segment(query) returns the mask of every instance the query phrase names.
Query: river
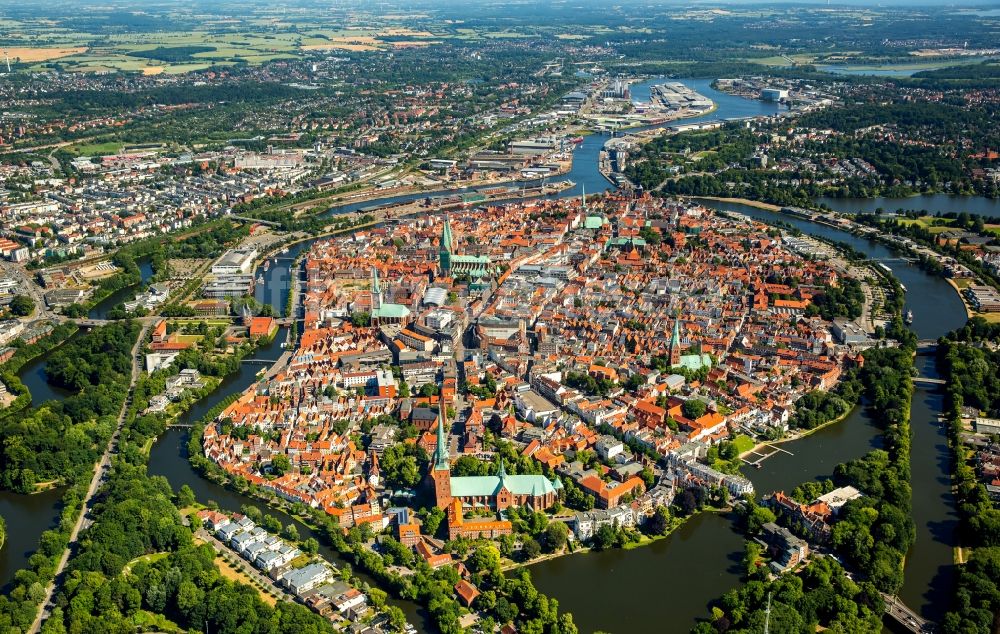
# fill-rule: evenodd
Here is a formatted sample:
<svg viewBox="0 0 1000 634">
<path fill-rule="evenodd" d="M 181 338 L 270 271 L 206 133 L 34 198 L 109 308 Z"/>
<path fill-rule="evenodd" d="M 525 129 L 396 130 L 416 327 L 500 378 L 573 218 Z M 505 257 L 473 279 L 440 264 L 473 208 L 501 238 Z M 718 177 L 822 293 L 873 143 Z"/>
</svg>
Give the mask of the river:
<svg viewBox="0 0 1000 634">
<path fill-rule="evenodd" d="M 125 287 L 116 291 L 94 306 L 88 313 L 88 317 L 92 319 L 106 319 L 107 313 L 117 305 L 134 299 L 137 291 L 153 276 L 154 272 L 152 268 L 151 261 L 149 257 L 140 258 L 136 263 L 139 268 L 141 278 L 139 283 Z"/>
<path fill-rule="evenodd" d="M 739 564 L 744 543 L 727 518 L 714 513 L 692 518 L 671 537 L 644 548 L 564 557 L 529 567 L 538 589 L 558 600 L 562 609 L 572 612 L 581 631 L 605 630 L 636 632 L 687 631 L 697 618 L 708 616 L 708 602 L 739 583 Z M 954 509 L 947 490 L 948 455 L 941 427 L 933 420 L 940 407 L 940 396 L 918 389 L 913 408 L 914 444 L 913 455 L 914 513 L 919 539 L 907 560 L 903 600 L 933 619 L 943 608 L 939 590 L 947 591 L 951 559 L 950 540 Z M 788 452 L 765 461 L 762 469 L 747 473 L 761 494 L 777 489 L 788 490 L 806 480 L 831 475 L 836 463 L 860 456 L 879 444 L 878 432 L 867 413 L 858 408 L 844 422 L 783 446 Z M 965 323 L 965 313 L 961 302 L 947 283 L 908 264 L 882 245 L 827 227 L 741 205 L 710 203 L 754 217 L 789 222 L 805 232 L 852 244 L 856 249 L 885 262 L 908 289 L 907 306 L 915 313 L 913 328 L 921 338 L 934 338 Z M 213 499 L 224 509 L 237 510 L 244 504 L 262 504 L 208 481 L 193 470 L 187 460 L 186 429 L 170 428 L 150 451 L 149 474 L 165 476 L 175 490 L 187 483 L 202 503 Z M 566 176 L 577 184 L 560 197 L 605 191 L 612 186 L 597 170 L 597 155 L 609 135 L 589 134 L 576 151 L 572 171 Z M 293 246 L 272 263 L 257 290 L 257 298 L 282 312 L 287 302 L 291 261 L 311 245 L 312 240 Z M 710 80 L 680 80 L 720 104 L 717 111 L 690 121 L 726 119 L 778 112 L 775 105 L 722 94 L 709 87 Z M 252 385 L 259 366 L 247 365 L 184 416 L 183 421 L 195 421 L 221 400 Z M 421 198 L 427 194 L 413 194 L 376 201 L 372 200 L 331 208 L 327 214 L 345 213 L 374 205 Z M 410 621 L 427 630 L 429 625 L 412 602 L 398 602 Z M 307 527 L 280 512 L 268 511 L 286 523 L 296 523 L 303 538 L 312 534 Z M 260 351 L 256 358 L 277 358 L 279 341 Z M 640 98 L 649 85 L 664 80 L 653 80 L 633 86 L 633 97 Z M 328 558 L 337 559 L 336 553 L 323 549 Z M 5 568 L 0 579 L 14 574 Z M 15 510 L 13 522 L 23 513 Z M 10 527 L 13 518 L 4 512 Z"/>
<path fill-rule="evenodd" d="M 930 212 L 931 214 L 952 212 L 957 213 L 966 212 L 972 215 L 1000 218 L 1000 199 L 994 199 L 981 196 L 966 196 L 950 194 L 924 194 L 903 198 L 890 198 L 882 197 L 862 199 L 854 198 L 819 197 L 814 201 L 820 205 L 824 205 L 837 212 L 846 213 L 873 212 L 880 208 L 887 212 L 901 210 L 918 210 Z"/>
<path fill-rule="evenodd" d="M 948 597 L 954 573 L 952 564 L 957 518 L 954 499 L 950 487 L 951 457 L 947 444 L 946 429 L 936 418 L 944 410 L 940 390 L 917 387 L 911 405 L 912 446 L 911 451 L 912 516 L 916 525 L 916 541 L 906 559 L 904 585 L 899 595 L 906 604 L 932 620 L 939 620 L 949 605 Z M 906 288 L 906 309 L 914 311 L 914 321 L 910 328 L 922 339 L 935 339 L 967 322 L 964 307 L 953 288 L 944 279 L 926 274 L 915 265 L 906 262 L 884 245 L 823 225 L 738 204 L 702 201 L 709 205 L 768 221 L 781 220 L 807 233 L 846 243 L 869 256 L 883 261 Z M 793 487 L 796 479 L 787 475 L 797 470 L 800 476 L 818 468 L 808 461 L 840 462 L 827 460 L 813 444 L 823 445 L 823 431 L 811 437 L 782 446 L 797 454 L 793 456 L 782 455 L 766 460 L 761 471 L 747 473 L 761 494 L 775 488 L 789 488 L 781 482 L 787 479 Z M 843 425 L 846 441 L 860 447 L 860 436 L 873 433 L 868 413 L 856 409 Z M 936 377 L 933 355 L 918 355 L 914 364 L 922 376 Z M 826 447 L 828 451 L 843 451 L 837 444 Z M 865 421 L 863 425 L 850 424 L 859 419 Z"/>
<path fill-rule="evenodd" d="M 17 570 L 27 567 L 30 555 L 38 548 L 40 533 L 57 526 L 62 505 L 60 500 L 66 489 L 61 487 L 32 495 L 22 495 L 6 491 L 0 491 L 0 515 L 6 520 L 7 534 L 6 541 L 0 551 L 0 593 L 7 593 L 7 585 L 12 581 Z"/>
</svg>

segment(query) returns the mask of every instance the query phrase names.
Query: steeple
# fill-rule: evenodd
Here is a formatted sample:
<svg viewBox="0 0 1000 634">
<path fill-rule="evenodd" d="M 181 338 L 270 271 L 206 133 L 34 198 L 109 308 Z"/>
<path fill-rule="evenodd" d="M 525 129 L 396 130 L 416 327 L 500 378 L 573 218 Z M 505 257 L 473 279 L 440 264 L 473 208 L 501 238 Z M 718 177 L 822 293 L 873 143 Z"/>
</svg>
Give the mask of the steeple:
<svg viewBox="0 0 1000 634">
<path fill-rule="evenodd" d="M 446 215 L 442 230 L 439 247 L 439 264 L 442 271 L 446 275 L 450 273 L 451 265 L 452 245 L 453 241 L 450 223 L 450 220 Z"/>
<path fill-rule="evenodd" d="M 581 184 L 582 194 L 581 198 L 582 204 L 582 209 L 585 214 L 587 210 L 586 203 L 586 197 L 585 184 Z"/>
<path fill-rule="evenodd" d="M 680 343 L 679 320 L 679 314 L 675 314 L 675 318 L 672 335 L 669 346 L 669 353 L 671 366 L 679 365 L 680 361 Z"/>
<path fill-rule="evenodd" d="M 378 271 L 377 267 L 373 267 L 372 270 L 373 277 L 372 290 L 373 304 L 372 308 L 379 308 L 382 303 L 382 292 L 379 280 Z"/>
<path fill-rule="evenodd" d="M 505 468 L 504 461 L 501 455 L 497 472 L 497 477 L 502 481 L 507 475 Z"/>
<path fill-rule="evenodd" d="M 443 394 L 440 399 L 438 424 L 435 453 L 434 470 L 449 470 L 449 455 L 447 444 L 446 428 L 447 424 L 447 409 Z"/>
</svg>

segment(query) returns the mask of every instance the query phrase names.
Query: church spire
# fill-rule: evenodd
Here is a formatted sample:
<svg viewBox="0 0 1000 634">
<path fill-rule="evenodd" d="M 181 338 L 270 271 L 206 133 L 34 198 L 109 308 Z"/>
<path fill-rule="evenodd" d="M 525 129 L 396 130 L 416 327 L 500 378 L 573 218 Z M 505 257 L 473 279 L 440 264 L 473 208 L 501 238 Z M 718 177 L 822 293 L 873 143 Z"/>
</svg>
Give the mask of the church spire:
<svg viewBox="0 0 1000 634">
<path fill-rule="evenodd" d="M 436 442 L 434 468 L 436 470 L 444 469 L 445 470 L 449 469 L 449 455 L 447 444 L 446 430 L 447 420 L 447 409 L 443 394 L 440 399 L 438 425 Z"/>
<path fill-rule="evenodd" d="M 669 346 L 670 363 L 672 367 L 680 364 L 680 342 L 679 319 L 679 314 L 675 314 L 675 317 L 672 334 Z"/>
<path fill-rule="evenodd" d="M 439 264 L 442 271 L 446 275 L 450 273 L 451 265 L 451 258 L 453 245 L 453 241 L 450 222 L 449 218 L 445 215 L 439 247 Z"/>
<path fill-rule="evenodd" d="M 382 302 L 382 292 L 379 280 L 378 271 L 377 267 L 373 266 L 372 270 L 373 278 L 372 288 L 373 304 L 373 308 L 377 308 L 381 306 Z"/>
<path fill-rule="evenodd" d="M 499 460 L 499 464 L 496 476 L 502 480 L 507 476 L 507 474 L 502 455 Z"/>
<path fill-rule="evenodd" d="M 581 184 L 582 194 L 581 198 L 582 204 L 582 209 L 585 214 L 587 210 L 586 203 L 586 197 L 585 184 Z"/>
</svg>

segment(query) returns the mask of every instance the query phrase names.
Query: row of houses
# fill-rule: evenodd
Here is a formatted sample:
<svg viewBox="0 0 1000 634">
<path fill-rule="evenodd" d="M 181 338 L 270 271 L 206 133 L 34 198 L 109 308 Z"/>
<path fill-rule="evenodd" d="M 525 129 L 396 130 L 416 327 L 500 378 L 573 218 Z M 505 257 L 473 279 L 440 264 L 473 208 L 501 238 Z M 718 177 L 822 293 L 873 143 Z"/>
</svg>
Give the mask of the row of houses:
<svg viewBox="0 0 1000 634">
<path fill-rule="evenodd" d="M 197 514 L 204 528 L 212 532 L 218 541 L 244 559 L 300 601 L 334 621 L 359 622 L 371 613 L 367 596 L 359 590 L 350 586 L 339 578 L 337 568 L 331 563 L 319 557 L 313 557 L 299 567 L 294 564 L 306 557 L 297 547 L 257 526 L 253 521 L 242 515 L 230 515 L 210 510 L 202 510 Z"/>
</svg>

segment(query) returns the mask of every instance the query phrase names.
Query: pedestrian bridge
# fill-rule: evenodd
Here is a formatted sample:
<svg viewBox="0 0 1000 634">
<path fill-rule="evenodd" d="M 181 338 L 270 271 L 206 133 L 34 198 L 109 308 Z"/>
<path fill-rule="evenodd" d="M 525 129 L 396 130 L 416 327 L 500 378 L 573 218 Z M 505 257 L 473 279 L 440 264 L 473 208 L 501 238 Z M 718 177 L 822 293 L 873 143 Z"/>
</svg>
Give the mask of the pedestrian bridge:
<svg viewBox="0 0 1000 634">
<path fill-rule="evenodd" d="M 914 385 L 935 386 L 946 385 L 946 381 L 942 379 L 918 376 L 913 378 Z"/>
</svg>

